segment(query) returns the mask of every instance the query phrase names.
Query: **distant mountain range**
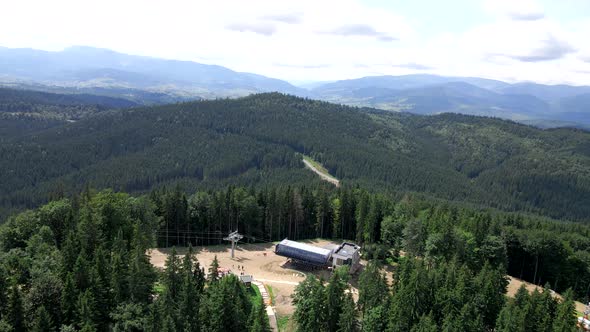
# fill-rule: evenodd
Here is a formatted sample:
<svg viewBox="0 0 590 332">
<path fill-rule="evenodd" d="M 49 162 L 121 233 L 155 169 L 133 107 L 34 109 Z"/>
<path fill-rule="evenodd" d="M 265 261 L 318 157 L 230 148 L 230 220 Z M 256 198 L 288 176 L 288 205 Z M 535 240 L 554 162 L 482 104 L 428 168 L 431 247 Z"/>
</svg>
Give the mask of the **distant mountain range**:
<svg viewBox="0 0 590 332">
<path fill-rule="evenodd" d="M 480 78 L 462 77 L 445 77 L 433 75 L 407 75 L 405 76 L 379 76 L 333 82 L 312 89 L 312 94 L 317 98 L 333 102 L 338 102 L 356 106 L 366 106 L 395 111 L 405 111 L 421 114 L 436 114 L 448 112 L 505 118 L 542 127 L 571 126 L 585 128 L 590 128 L 590 86 L 545 85 L 530 83 L 511 84 L 504 82 Z"/>
<path fill-rule="evenodd" d="M 5 86 L 59 93 L 81 93 L 123 98 L 142 104 L 161 104 L 189 100 L 244 96 L 254 93 L 274 91 L 349 105 L 423 114 L 436 114 L 448 112 L 504 118 L 544 128 L 557 127 L 576 127 L 590 129 L 590 86 L 546 85 L 531 83 L 510 84 L 502 81 L 473 77 L 448 77 L 426 74 L 398 76 L 378 76 L 324 83 L 310 83 L 297 87 L 285 81 L 254 74 L 237 72 L 221 66 L 122 54 L 110 50 L 76 46 L 57 52 L 51 52 L 28 49 L 12 49 L 0 47 L 0 84 Z"/>
<path fill-rule="evenodd" d="M 164 93 L 186 99 L 244 96 L 253 93 L 269 91 L 276 91 L 291 94 L 301 94 L 306 91 L 284 81 L 250 73 L 236 72 L 221 66 L 203 64 L 187 61 L 167 60 L 148 57 L 122 54 L 110 50 L 79 46 L 74 46 L 59 52 L 51 52 L 29 49 L 18 49 L 0 48 L 0 77 L 2 81 L 20 85 L 41 84 L 55 87 L 88 89 L 93 88 L 143 90 L 153 92 Z"/>
</svg>

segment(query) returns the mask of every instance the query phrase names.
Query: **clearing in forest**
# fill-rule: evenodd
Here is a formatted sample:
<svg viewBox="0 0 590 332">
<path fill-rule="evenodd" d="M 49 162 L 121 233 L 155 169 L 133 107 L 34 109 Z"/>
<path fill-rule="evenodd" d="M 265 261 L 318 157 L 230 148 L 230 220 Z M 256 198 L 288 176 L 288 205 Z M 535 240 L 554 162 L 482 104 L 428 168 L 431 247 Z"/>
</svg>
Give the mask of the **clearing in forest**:
<svg viewBox="0 0 590 332">
<path fill-rule="evenodd" d="M 312 273 L 327 280 L 331 274 L 327 270 L 311 271 L 301 271 L 284 265 L 287 259 L 274 253 L 274 243 L 255 243 L 249 244 L 239 243 L 235 252 L 235 258 L 231 260 L 231 252 L 229 244 L 192 248 L 201 266 L 207 270 L 216 255 L 220 266 L 238 275 L 242 273 L 252 275 L 254 279 L 272 287 L 274 308 L 279 316 L 293 315 L 294 310 L 291 296 L 294 292 L 296 286 L 305 279 L 307 273 Z M 155 267 L 164 268 L 166 259 L 172 248 L 157 248 L 149 251 L 150 261 Z M 321 247 L 326 247 L 339 244 L 339 242 L 318 239 L 300 241 Z M 176 248 L 177 255 L 185 255 L 187 248 Z"/>
<path fill-rule="evenodd" d="M 543 292 L 543 287 L 533 284 L 511 276 L 508 276 L 509 280 L 509 284 L 507 288 L 507 296 L 513 298 L 516 294 L 519 288 L 524 284 L 526 288 L 531 294 L 536 288 L 539 292 Z M 576 310 L 578 314 L 584 312 L 586 306 L 582 303 L 578 301 L 575 301 Z M 562 299 L 560 294 L 554 292 L 552 295 L 557 298 Z"/>
<path fill-rule="evenodd" d="M 331 183 L 338 187 L 340 186 L 339 180 L 337 179 L 328 172 L 328 170 L 319 163 L 311 158 L 311 157 L 304 155 L 303 156 L 303 161 L 306 167 L 313 171 L 314 172 L 322 178 L 322 179 Z"/>
</svg>

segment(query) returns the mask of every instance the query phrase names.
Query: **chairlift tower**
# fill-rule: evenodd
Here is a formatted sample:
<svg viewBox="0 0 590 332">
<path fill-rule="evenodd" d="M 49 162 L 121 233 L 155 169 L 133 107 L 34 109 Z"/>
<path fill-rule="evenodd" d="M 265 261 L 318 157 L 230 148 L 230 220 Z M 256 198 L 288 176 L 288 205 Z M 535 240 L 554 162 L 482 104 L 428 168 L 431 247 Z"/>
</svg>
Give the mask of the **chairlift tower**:
<svg viewBox="0 0 590 332">
<path fill-rule="evenodd" d="M 243 238 L 243 235 L 239 234 L 238 231 L 235 231 L 231 233 L 226 237 L 225 236 L 224 240 L 233 242 L 232 243 L 231 252 L 231 257 L 233 260 L 234 256 L 234 252 L 237 242 Z"/>
</svg>

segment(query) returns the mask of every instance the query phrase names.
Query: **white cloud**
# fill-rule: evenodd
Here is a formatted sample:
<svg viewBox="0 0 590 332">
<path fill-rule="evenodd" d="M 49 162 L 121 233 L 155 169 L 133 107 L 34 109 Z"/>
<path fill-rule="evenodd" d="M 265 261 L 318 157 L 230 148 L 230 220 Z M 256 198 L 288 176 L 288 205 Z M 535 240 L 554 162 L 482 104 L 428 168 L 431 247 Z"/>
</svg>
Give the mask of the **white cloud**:
<svg viewBox="0 0 590 332">
<path fill-rule="evenodd" d="M 485 0 L 483 4 L 484 7 L 490 14 L 502 16 L 515 20 L 532 21 L 541 19 L 545 17 L 545 14 L 543 9 L 539 2 L 534 0 Z"/>
<path fill-rule="evenodd" d="M 587 37 L 590 33 L 590 19 L 564 23 L 556 20 L 534 0 L 480 0 L 490 19 L 469 27 L 460 32 L 434 32 L 430 35 L 420 35 L 409 22 L 416 22 L 416 17 L 404 17 L 391 8 L 372 7 L 359 0 L 284 0 L 220 0 L 216 1 L 172 0 L 164 2 L 153 0 L 108 0 L 96 1 L 74 0 L 20 0 L 4 2 L 0 15 L 0 32 L 0 45 L 10 47 L 29 47 L 52 50 L 58 50 L 71 45 L 85 45 L 108 48 L 127 53 L 195 61 L 223 65 L 232 69 L 292 80 L 330 80 L 372 75 L 413 73 L 417 71 L 451 75 L 482 76 L 500 79 L 533 80 L 544 82 L 571 82 L 590 85 L 590 79 L 582 71 L 589 71 Z"/>
<path fill-rule="evenodd" d="M 230 30 L 242 32 L 252 32 L 263 35 L 268 36 L 272 35 L 276 32 L 277 28 L 274 24 L 263 22 L 246 23 L 240 22 L 235 23 L 227 24 L 226 29 Z"/>
</svg>

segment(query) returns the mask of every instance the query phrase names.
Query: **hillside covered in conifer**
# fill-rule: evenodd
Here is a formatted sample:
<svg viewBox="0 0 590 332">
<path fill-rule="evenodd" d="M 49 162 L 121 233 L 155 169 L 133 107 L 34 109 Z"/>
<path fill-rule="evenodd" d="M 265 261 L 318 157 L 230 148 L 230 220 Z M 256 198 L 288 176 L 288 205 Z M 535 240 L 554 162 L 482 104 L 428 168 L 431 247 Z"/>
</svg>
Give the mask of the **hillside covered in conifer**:
<svg viewBox="0 0 590 332">
<path fill-rule="evenodd" d="M 0 145 L 0 203 L 4 212 L 37 206 L 56 193 L 80 192 L 85 186 L 100 188 L 109 187 L 130 192 L 146 192 L 163 185 L 179 184 L 188 191 L 205 188 L 219 188 L 227 185 L 264 186 L 295 184 L 310 184 L 321 180 L 303 167 L 302 154 L 309 155 L 321 163 L 346 186 L 360 185 L 372 191 L 401 193 L 414 192 L 441 199 L 486 206 L 508 211 L 523 211 L 558 218 L 589 221 L 590 208 L 590 132 L 573 129 L 543 130 L 503 120 L 454 114 L 423 116 L 349 107 L 274 93 L 267 93 L 242 98 L 184 103 L 159 106 L 105 111 L 48 129 L 5 138 Z"/>
</svg>

